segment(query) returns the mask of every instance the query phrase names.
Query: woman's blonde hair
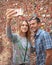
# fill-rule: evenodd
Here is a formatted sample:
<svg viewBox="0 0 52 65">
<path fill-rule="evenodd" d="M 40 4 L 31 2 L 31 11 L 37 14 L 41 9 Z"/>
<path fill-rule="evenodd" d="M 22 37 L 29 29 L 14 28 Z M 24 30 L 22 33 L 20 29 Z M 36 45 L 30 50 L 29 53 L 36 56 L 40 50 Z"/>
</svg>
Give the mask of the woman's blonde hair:
<svg viewBox="0 0 52 65">
<path fill-rule="evenodd" d="M 25 21 L 28 25 L 28 31 L 26 33 L 26 37 L 29 41 L 30 37 L 30 29 L 29 24 L 27 20 L 23 20 L 23 21 L 20 21 L 19 26 L 19 30 L 20 30 L 22 23 L 23 22 Z"/>
</svg>

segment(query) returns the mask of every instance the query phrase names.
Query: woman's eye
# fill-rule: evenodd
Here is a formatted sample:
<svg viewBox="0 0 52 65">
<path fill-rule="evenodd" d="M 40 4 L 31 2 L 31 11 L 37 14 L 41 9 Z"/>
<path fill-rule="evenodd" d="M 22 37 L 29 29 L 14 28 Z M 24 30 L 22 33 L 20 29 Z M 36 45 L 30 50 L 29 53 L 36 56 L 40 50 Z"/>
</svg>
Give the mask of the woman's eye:
<svg viewBox="0 0 52 65">
<path fill-rule="evenodd" d="M 20 25 L 23 26 L 25 25 Z"/>
<path fill-rule="evenodd" d="M 27 25 L 21 25 L 24 26 L 29 26 Z"/>
<path fill-rule="evenodd" d="M 28 26 L 27 24 L 26 26 Z"/>
</svg>

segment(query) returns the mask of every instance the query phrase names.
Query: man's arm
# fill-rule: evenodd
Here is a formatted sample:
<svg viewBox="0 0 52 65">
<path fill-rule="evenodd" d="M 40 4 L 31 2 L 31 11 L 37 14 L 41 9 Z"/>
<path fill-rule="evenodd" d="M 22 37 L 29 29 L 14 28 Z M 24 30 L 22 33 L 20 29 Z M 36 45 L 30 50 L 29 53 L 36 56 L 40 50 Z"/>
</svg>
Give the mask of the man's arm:
<svg viewBox="0 0 52 65">
<path fill-rule="evenodd" d="M 51 65 L 52 63 L 52 49 L 47 49 L 46 52 L 46 61 L 45 65 Z"/>
<path fill-rule="evenodd" d="M 49 33 L 45 33 L 44 36 L 44 40 L 45 38 L 44 42 L 45 46 L 46 58 L 45 65 L 50 65 L 52 60 L 52 41 Z"/>
</svg>

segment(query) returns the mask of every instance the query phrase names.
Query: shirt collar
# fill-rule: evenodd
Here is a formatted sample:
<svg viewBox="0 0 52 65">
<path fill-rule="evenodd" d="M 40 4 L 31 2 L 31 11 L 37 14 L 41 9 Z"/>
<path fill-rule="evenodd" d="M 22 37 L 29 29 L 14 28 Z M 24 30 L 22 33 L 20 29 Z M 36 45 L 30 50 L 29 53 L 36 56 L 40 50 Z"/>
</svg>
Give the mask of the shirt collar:
<svg viewBox="0 0 52 65">
<path fill-rule="evenodd" d="M 36 32 L 36 36 L 39 36 L 40 32 L 41 34 L 41 29 L 38 29 L 37 34 Z"/>
</svg>

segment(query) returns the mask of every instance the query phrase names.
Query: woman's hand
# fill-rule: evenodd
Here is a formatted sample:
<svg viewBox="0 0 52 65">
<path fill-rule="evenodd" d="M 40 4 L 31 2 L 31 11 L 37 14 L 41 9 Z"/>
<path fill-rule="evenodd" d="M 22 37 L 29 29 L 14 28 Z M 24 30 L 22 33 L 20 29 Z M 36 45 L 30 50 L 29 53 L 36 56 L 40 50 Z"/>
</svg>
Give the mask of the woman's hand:
<svg viewBox="0 0 52 65">
<path fill-rule="evenodd" d="M 17 12 L 13 9 L 7 9 L 6 14 L 6 18 L 7 22 L 11 22 L 10 21 L 14 16 Z"/>
</svg>

